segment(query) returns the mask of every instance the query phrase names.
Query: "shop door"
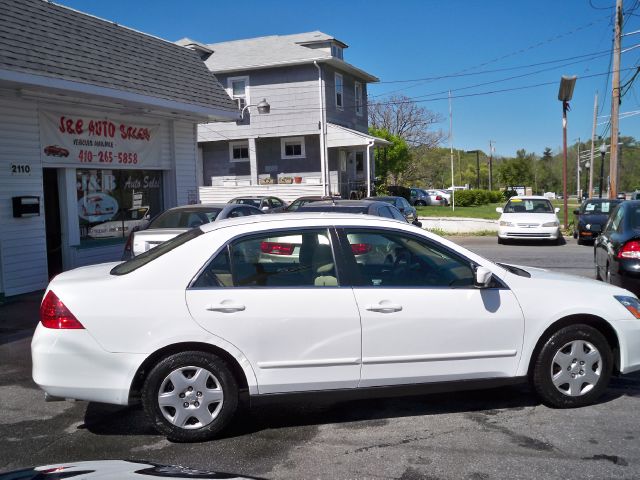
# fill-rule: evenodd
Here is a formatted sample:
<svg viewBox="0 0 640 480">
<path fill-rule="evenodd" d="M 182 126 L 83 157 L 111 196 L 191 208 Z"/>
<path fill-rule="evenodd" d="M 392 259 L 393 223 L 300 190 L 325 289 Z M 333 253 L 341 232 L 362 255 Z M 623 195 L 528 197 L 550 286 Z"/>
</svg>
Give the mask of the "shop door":
<svg viewBox="0 0 640 480">
<path fill-rule="evenodd" d="M 44 209 L 46 230 L 47 255 L 48 273 L 49 279 L 63 271 L 62 256 L 62 245 L 60 216 L 59 195 L 56 169 L 43 168 Z"/>
</svg>

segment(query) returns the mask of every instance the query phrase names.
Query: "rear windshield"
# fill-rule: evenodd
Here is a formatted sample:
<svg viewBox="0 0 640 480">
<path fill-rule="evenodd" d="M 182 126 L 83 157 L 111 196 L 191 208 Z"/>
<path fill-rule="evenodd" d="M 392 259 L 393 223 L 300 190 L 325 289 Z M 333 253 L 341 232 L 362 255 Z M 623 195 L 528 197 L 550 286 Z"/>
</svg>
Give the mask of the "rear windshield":
<svg viewBox="0 0 640 480">
<path fill-rule="evenodd" d="M 195 228 L 181 234 L 159 245 L 154 248 L 143 253 L 114 267 L 110 272 L 111 275 L 125 275 L 141 267 L 172 250 L 204 233 L 201 229 Z"/>
<path fill-rule="evenodd" d="M 261 199 L 243 198 L 233 199 L 231 203 L 247 205 L 250 205 L 255 207 L 260 208 L 261 203 Z"/>
<path fill-rule="evenodd" d="M 587 201 L 582 205 L 580 213 L 585 214 L 608 214 L 613 211 L 613 210 L 618 203 L 621 203 L 618 201 L 609 200 L 607 201 Z"/>
<path fill-rule="evenodd" d="M 151 222 L 148 228 L 152 229 L 175 228 L 194 228 L 207 223 L 214 221 L 221 211 L 221 208 L 205 209 L 183 209 L 166 211 Z"/>
<path fill-rule="evenodd" d="M 544 199 L 511 199 L 506 205 L 504 209 L 504 213 L 554 213 L 554 209 L 549 201 Z"/>
</svg>

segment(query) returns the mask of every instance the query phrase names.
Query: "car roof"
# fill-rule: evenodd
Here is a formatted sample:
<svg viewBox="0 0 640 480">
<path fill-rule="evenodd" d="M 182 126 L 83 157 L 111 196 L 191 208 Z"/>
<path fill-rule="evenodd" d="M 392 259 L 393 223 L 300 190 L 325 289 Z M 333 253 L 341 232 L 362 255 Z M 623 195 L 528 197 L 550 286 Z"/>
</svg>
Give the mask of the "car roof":
<svg viewBox="0 0 640 480">
<path fill-rule="evenodd" d="M 248 199 L 257 199 L 274 198 L 278 198 L 271 195 L 266 195 L 262 196 L 254 195 L 253 196 L 249 195 L 250 196 L 243 196 L 235 197 L 231 200 Z"/>
<path fill-rule="evenodd" d="M 364 218 L 367 224 L 373 226 L 379 222 L 383 225 L 411 225 L 402 221 L 390 218 L 359 214 L 336 212 L 294 212 L 292 213 L 275 213 L 267 215 L 256 215 L 220 220 L 197 227 L 206 233 L 218 229 L 238 225 L 243 225 L 252 224 L 261 225 L 271 223 L 275 225 L 278 223 L 296 224 L 296 221 L 307 220 L 314 220 L 322 227 L 333 224 L 344 225 L 354 222 L 360 226 Z"/>
<path fill-rule="evenodd" d="M 395 200 L 398 199 L 403 198 L 405 197 L 386 195 L 388 196 L 380 196 L 372 197 L 368 197 L 362 200 L 375 201 L 383 201 L 383 199 Z"/>
<path fill-rule="evenodd" d="M 331 205 L 342 206 L 365 207 L 369 207 L 373 205 L 385 203 L 380 201 L 374 200 L 347 200 L 337 199 L 335 200 L 325 200 L 313 203 L 309 205 L 305 205 L 304 208 L 320 208 L 323 206 Z"/>
</svg>

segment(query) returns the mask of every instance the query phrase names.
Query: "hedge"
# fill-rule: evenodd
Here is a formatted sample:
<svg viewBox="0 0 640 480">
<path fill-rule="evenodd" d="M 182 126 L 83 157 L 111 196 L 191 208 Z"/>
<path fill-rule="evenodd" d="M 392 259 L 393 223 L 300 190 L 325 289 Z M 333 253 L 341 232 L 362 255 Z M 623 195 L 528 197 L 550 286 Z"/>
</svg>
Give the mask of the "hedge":
<svg viewBox="0 0 640 480">
<path fill-rule="evenodd" d="M 455 205 L 461 207 L 485 205 L 491 203 L 502 203 L 505 199 L 502 192 L 500 191 L 480 190 L 475 189 L 473 190 L 459 190 L 455 192 Z"/>
</svg>

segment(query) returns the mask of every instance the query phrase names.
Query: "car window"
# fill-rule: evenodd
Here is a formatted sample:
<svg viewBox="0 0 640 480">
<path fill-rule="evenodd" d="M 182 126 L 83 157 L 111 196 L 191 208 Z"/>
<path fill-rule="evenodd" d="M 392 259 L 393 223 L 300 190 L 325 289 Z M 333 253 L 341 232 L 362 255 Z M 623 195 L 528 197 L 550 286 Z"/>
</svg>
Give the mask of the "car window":
<svg viewBox="0 0 640 480">
<path fill-rule="evenodd" d="M 394 218 L 391 208 L 384 206 L 378 208 L 378 216 L 389 218 Z"/>
<path fill-rule="evenodd" d="M 615 216 L 611 217 L 606 228 L 607 231 L 610 232 L 615 231 L 620 232 L 622 228 L 623 214 L 624 208 L 621 207 L 616 210 Z"/>
<path fill-rule="evenodd" d="M 175 228 L 193 228 L 214 221 L 222 209 L 220 208 L 213 208 L 209 210 L 205 210 L 201 209 L 187 209 L 169 210 L 160 215 L 150 223 L 148 229 Z"/>
<path fill-rule="evenodd" d="M 352 229 L 346 229 L 346 235 L 356 267 L 356 284 L 369 287 L 472 287 L 474 283 L 474 273 L 469 261 L 431 242 L 395 232 Z"/>
<path fill-rule="evenodd" d="M 392 218 L 405 222 L 406 222 L 406 219 L 402 213 L 396 208 L 391 208 L 389 209 L 392 215 Z"/>
<path fill-rule="evenodd" d="M 339 285 L 332 248 L 328 232 L 324 229 L 314 229 L 261 234 L 242 238 L 234 241 L 219 253 L 203 270 L 194 283 L 193 287 L 208 288 L 239 287 L 323 287 Z"/>
<path fill-rule="evenodd" d="M 400 206 L 406 209 L 411 209 L 411 207 L 407 200 L 405 198 L 401 197 L 400 200 Z"/>
<path fill-rule="evenodd" d="M 269 199 L 271 200 L 271 204 L 273 208 L 278 208 L 282 206 L 283 204 L 279 199 L 271 197 L 273 198 Z"/>
<path fill-rule="evenodd" d="M 245 198 L 236 198 L 238 199 L 233 199 L 230 203 L 242 204 L 254 206 L 258 208 L 261 206 L 261 200 L 259 199 Z"/>
<path fill-rule="evenodd" d="M 242 207 L 242 211 L 244 212 L 244 215 L 261 215 L 265 213 L 259 210 L 259 209 L 244 207 Z"/>
<path fill-rule="evenodd" d="M 605 200 L 607 201 L 587 201 L 582 204 L 580 214 L 608 214 L 612 212 L 619 202 L 617 201 Z"/>
<path fill-rule="evenodd" d="M 545 199 L 528 199 L 512 198 L 506 205 L 504 209 L 504 213 L 554 213 L 554 209 L 549 201 Z"/>
</svg>

